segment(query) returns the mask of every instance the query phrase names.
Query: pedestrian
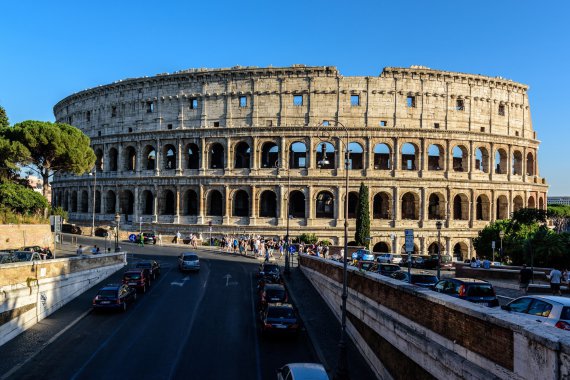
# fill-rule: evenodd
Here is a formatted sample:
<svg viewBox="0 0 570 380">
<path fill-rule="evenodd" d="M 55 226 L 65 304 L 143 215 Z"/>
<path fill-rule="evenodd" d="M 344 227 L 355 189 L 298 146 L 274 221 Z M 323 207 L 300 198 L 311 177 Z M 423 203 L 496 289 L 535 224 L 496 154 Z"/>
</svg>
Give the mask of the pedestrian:
<svg viewBox="0 0 570 380">
<path fill-rule="evenodd" d="M 520 289 L 523 290 L 525 295 L 528 293 L 528 287 L 533 275 L 533 271 L 531 269 L 527 268 L 526 264 L 523 264 L 522 268 L 519 274 Z"/>
<path fill-rule="evenodd" d="M 158 233 L 157 237 L 159 246 L 162 246 L 163 244 L 162 237 L 161 233 Z"/>
<path fill-rule="evenodd" d="M 553 268 L 549 275 L 551 290 L 553 295 L 557 295 L 561 296 L 561 292 L 560 287 L 561 283 L 562 275 L 561 271 L 556 268 Z"/>
<path fill-rule="evenodd" d="M 180 231 L 177 231 L 176 235 L 176 239 L 175 243 L 177 244 L 179 243 L 181 239 L 181 235 Z"/>
<path fill-rule="evenodd" d="M 140 234 L 139 237 L 139 245 L 142 247 L 144 247 L 144 238 L 143 234 Z"/>
<path fill-rule="evenodd" d="M 78 255 L 82 255 L 83 253 L 83 249 L 82 245 L 79 245 L 79 246 L 76 251 L 77 256 Z"/>
<path fill-rule="evenodd" d="M 97 254 L 98 252 L 97 244 L 96 246 L 95 244 L 91 250 L 92 255 L 93 254 Z"/>
</svg>

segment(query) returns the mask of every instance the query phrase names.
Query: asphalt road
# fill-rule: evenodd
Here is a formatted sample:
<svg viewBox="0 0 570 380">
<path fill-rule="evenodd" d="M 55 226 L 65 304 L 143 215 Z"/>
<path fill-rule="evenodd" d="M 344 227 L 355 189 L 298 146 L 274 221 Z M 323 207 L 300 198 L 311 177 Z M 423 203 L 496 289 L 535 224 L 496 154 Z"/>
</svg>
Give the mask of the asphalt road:
<svg viewBox="0 0 570 380">
<path fill-rule="evenodd" d="M 94 287 L 43 321 L 0 348 L 0 371 L 2 379 L 130 379 L 275 379 L 275 370 L 288 362 L 316 362 L 315 356 L 305 331 L 297 339 L 262 338 L 258 326 L 256 308 L 256 281 L 254 276 L 259 264 L 253 259 L 201 251 L 201 270 L 197 273 L 181 274 L 176 267 L 176 256 L 184 248 L 151 246 L 139 247 L 131 245 L 127 249 L 135 253 L 128 258 L 131 262 L 141 258 L 155 258 L 161 262 L 162 272 L 146 294 L 140 294 L 136 302 L 125 312 L 90 312 L 90 301 L 100 286 Z M 57 329 L 58 320 L 66 320 L 64 332 L 52 342 L 46 345 L 46 330 L 55 330 L 48 335 L 52 337 Z M 44 345 L 43 349 L 23 366 L 21 358 L 28 357 Z M 103 282 L 117 282 L 121 275 L 120 271 Z M 38 337 L 35 347 L 25 349 L 17 345 L 34 346 L 34 336 Z M 91 241 L 83 238 L 85 245 Z"/>
</svg>

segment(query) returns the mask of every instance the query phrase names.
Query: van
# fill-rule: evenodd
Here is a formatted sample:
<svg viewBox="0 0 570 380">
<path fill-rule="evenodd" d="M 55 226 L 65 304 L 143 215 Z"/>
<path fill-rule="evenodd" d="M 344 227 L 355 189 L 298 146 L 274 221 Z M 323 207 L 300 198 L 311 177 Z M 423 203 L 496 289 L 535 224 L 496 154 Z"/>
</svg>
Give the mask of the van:
<svg viewBox="0 0 570 380">
<path fill-rule="evenodd" d="M 386 253 L 382 253 L 376 256 L 376 261 L 379 263 L 400 264 L 402 261 L 402 255 L 398 254 Z"/>
</svg>

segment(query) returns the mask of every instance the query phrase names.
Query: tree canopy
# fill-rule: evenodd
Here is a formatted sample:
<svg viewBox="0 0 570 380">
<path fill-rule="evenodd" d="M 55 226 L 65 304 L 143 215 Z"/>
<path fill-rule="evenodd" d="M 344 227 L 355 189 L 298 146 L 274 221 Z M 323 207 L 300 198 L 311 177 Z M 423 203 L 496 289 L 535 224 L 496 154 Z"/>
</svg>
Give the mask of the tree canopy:
<svg viewBox="0 0 570 380">
<path fill-rule="evenodd" d="M 60 172 L 68 172 L 76 174 L 83 174 L 92 168 L 96 159 L 95 155 L 90 146 L 90 139 L 78 129 L 67 124 L 36 121 L 24 121 L 4 130 L 5 136 L 11 140 L 19 142 L 28 149 L 31 155 L 31 162 L 36 167 L 31 170 L 36 170 L 43 179 L 44 187 L 44 196 L 47 192 L 50 175 Z"/>
<path fill-rule="evenodd" d="M 44 209 L 48 207 L 48 203 L 45 197 L 39 193 L 27 187 L 11 182 L 6 181 L 1 183 L 0 184 L 0 205 L 9 209 L 14 212 L 22 214 L 35 214 L 39 213 Z"/>
<path fill-rule="evenodd" d="M 9 121 L 5 110 L 1 105 L 0 108 L 0 128 L 6 128 L 10 126 Z"/>
</svg>

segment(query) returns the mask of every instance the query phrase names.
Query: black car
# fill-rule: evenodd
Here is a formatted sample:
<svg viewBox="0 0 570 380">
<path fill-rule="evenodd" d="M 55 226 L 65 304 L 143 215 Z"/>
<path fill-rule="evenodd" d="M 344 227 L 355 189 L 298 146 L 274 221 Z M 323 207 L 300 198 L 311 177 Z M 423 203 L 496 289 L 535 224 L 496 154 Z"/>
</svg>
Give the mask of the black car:
<svg viewBox="0 0 570 380">
<path fill-rule="evenodd" d="M 491 307 L 495 307 L 500 306 L 492 284 L 483 280 L 468 278 L 451 278 L 439 281 L 432 289 L 438 292 L 445 294 L 471 302 Z"/>
<path fill-rule="evenodd" d="M 141 291 L 144 294 L 150 286 L 150 273 L 148 269 L 138 268 L 139 269 L 134 269 L 126 271 L 123 275 L 123 281 L 122 279 L 123 284 Z"/>
<path fill-rule="evenodd" d="M 401 269 L 399 265 L 393 264 L 379 263 L 381 264 L 377 264 L 377 272 L 382 275 L 386 276 L 390 276 L 395 272 L 400 271 Z"/>
<path fill-rule="evenodd" d="M 438 277 L 429 273 L 411 273 L 411 281 L 409 275 L 407 271 L 397 271 L 393 273 L 392 272 L 391 277 L 401 281 L 410 283 L 421 287 L 428 288 L 432 288 L 438 281 Z"/>
<path fill-rule="evenodd" d="M 261 308 L 265 307 L 268 303 L 281 302 L 287 302 L 288 298 L 287 292 L 284 286 L 280 284 L 267 283 L 261 286 L 259 292 L 259 305 Z"/>
<path fill-rule="evenodd" d="M 300 321 L 296 311 L 292 305 L 287 303 L 269 303 L 266 308 L 262 309 L 260 313 L 261 328 L 262 334 L 272 333 L 279 334 L 297 334 L 300 330 Z"/>
<path fill-rule="evenodd" d="M 140 261 L 135 264 L 135 268 L 148 269 L 149 273 L 151 279 L 154 280 L 160 275 L 160 265 L 157 261 L 153 260 L 144 260 Z"/>
<path fill-rule="evenodd" d="M 273 264 L 265 263 L 261 265 L 259 270 L 258 277 L 263 279 L 267 282 L 281 282 L 281 274 L 279 266 L 275 264 Z"/>
<path fill-rule="evenodd" d="M 145 244 L 149 244 L 150 243 L 155 244 L 157 243 L 157 239 L 154 233 L 152 232 L 142 232 L 143 240 Z M 141 240 L 140 239 L 141 234 L 138 234 L 137 237 L 137 242 Z"/>
<path fill-rule="evenodd" d="M 130 287 L 124 284 L 110 284 L 100 289 L 92 302 L 93 307 L 95 310 L 100 309 L 117 309 L 126 311 L 128 304 L 133 302 L 137 299 L 136 289 Z"/>
<path fill-rule="evenodd" d="M 65 233 L 77 234 L 81 234 L 81 228 L 75 225 L 71 224 L 62 224 L 62 232 Z"/>
</svg>

